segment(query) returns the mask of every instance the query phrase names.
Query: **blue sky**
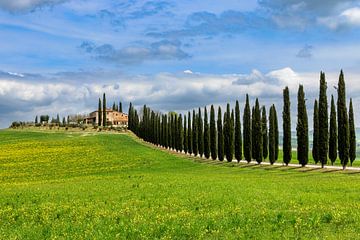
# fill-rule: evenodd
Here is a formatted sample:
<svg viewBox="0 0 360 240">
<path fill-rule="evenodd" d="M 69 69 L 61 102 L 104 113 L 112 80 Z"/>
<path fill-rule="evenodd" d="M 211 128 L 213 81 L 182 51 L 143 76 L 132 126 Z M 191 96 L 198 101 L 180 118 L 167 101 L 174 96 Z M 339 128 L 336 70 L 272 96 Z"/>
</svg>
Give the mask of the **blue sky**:
<svg viewBox="0 0 360 240">
<path fill-rule="evenodd" d="M 334 93 L 334 89 L 340 69 L 344 69 L 349 91 L 348 96 L 354 98 L 355 103 L 360 100 L 358 81 L 360 74 L 360 1 L 350 0 L 329 0 L 325 2 L 320 0 L 269 0 L 247 1 L 226 0 L 220 1 L 188 0 L 178 1 L 52 0 L 0 0 L 0 58 L 0 127 L 6 127 L 13 120 L 31 120 L 38 114 L 63 115 L 88 112 L 97 106 L 97 99 L 103 91 L 108 93 L 109 102 L 121 100 L 126 104 L 131 101 L 140 106 L 145 103 L 162 111 L 174 110 L 183 111 L 213 103 L 220 105 L 239 99 L 242 103 L 246 92 L 254 98 L 258 96 L 263 104 L 268 106 L 274 102 L 280 110 L 282 88 L 289 85 L 294 98 L 299 84 L 303 84 L 308 97 L 308 109 L 311 116 L 313 101 L 317 94 L 319 74 L 321 70 L 326 72 L 329 85 L 329 95 Z"/>
</svg>

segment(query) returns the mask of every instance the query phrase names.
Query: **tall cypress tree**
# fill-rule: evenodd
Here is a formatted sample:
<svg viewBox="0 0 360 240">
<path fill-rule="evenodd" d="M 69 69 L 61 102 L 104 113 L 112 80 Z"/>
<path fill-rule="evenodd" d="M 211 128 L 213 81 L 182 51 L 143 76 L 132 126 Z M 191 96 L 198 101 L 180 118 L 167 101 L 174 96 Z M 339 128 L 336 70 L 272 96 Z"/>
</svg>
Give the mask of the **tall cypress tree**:
<svg viewBox="0 0 360 240">
<path fill-rule="evenodd" d="M 118 111 L 122 113 L 123 112 L 122 107 L 122 102 L 119 102 L 119 110 Z"/>
<path fill-rule="evenodd" d="M 103 107 L 102 111 L 103 115 L 102 119 L 103 121 L 103 126 L 106 127 L 107 125 L 107 116 L 106 101 L 106 97 L 104 92 L 103 95 Z"/>
<path fill-rule="evenodd" d="M 193 153 L 192 148 L 192 129 L 191 114 L 189 110 L 188 115 L 188 130 L 187 128 L 188 134 L 188 153 L 191 155 Z"/>
<path fill-rule="evenodd" d="M 216 142 L 217 144 L 216 137 L 217 139 L 216 133 L 217 135 L 216 129 L 215 116 L 215 112 L 214 107 L 215 106 L 211 105 L 210 116 L 210 142 L 211 158 L 214 160 L 216 160 L 217 156 L 217 149 Z"/>
<path fill-rule="evenodd" d="M 355 124 L 353 108 L 352 99 L 350 99 L 349 112 L 349 155 L 351 166 L 356 158 L 356 137 Z"/>
<path fill-rule="evenodd" d="M 331 164 L 333 165 L 337 158 L 337 130 L 336 113 L 336 109 L 333 94 L 331 97 L 331 103 L 330 122 L 330 128 L 329 133 L 330 131 L 329 144 L 329 159 L 331 160 Z"/>
<path fill-rule="evenodd" d="M 315 98 L 314 106 L 313 125 L 313 140 L 312 155 L 315 163 L 317 164 L 319 161 L 319 113 L 318 106 L 318 102 Z"/>
<path fill-rule="evenodd" d="M 210 156 L 210 135 L 208 119 L 207 109 L 205 106 L 204 113 L 204 156 L 208 159 Z"/>
<path fill-rule="evenodd" d="M 195 110 L 193 110 L 193 116 L 192 121 L 193 119 L 192 124 L 193 122 L 192 131 L 192 139 L 193 149 L 192 149 L 195 157 L 196 156 L 198 155 L 198 129 L 197 124 L 198 122 L 197 117 L 195 113 Z"/>
<path fill-rule="evenodd" d="M 268 156 L 268 134 L 267 121 L 266 108 L 264 105 L 262 108 L 262 112 L 261 116 L 262 120 L 262 132 L 263 150 L 263 159 L 266 159 Z"/>
<path fill-rule="evenodd" d="M 253 129 L 254 143 L 253 145 L 254 149 L 253 153 L 256 155 L 254 157 L 258 164 L 259 164 L 262 162 L 263 158 L 263 151 L 262 149 L 263 145 L 262 136 L 263 138 L 262 127 L 261 114 L 260 107 L 258 99 L 256 99 L 254 111 L 254 119 L 253 121 L 254 125 Z"/>
<path fill-rule="evenodd" d="M 337 89 L 338 95 L 337 103 L 338 125 L 338 150 L 340 160 L 343 167 L 343 169 L 345 169 L 349 159 L 349 126 L 347 109 L 346 104 L 346 93 L 344 77 L 343 71 L 341 70 Z"/>
<path fill-rule="evenodd" d="M 269 159 L 271 166 L 276 161 L 275 154 L 275 150 L 276 146 L 275 137 L 276 136 L 275 131 L 275 123 L 274 110 L 274 106 L 272 106 L 270 107 L 269 116 L 269 134 L 268 138 L 269 142 L 268 148 L 269 146 Z"/>
<path fill-rule="evenodd" d="M 224 159 L 224 141 L 223 130 L 222 117 L 221 108 L 219 105 L 218 114 L 217 124 L 218 142 L 218 159 L 221 161 L 225 160 Z"/>
<path fill-rule="evenodd" d="M 242 142 L 241 129 L 240 114 L 240 110 L 239 103 L 240 102 L 236 101 L 235 112 L 235 141 L 234 145 L 235 149 L 235 157 L 239 163 L 242 158 Z"/>
<path fill-rule="evenodd" d="M 167 150 L 169 146 L 169 136 L 168 121 L 168 117 L 166 113 L 164 116 L 164 146 Z"/>
<path fill-rule="evenodd" d="M 308 162 L 308 144 L 309 140 L 308 135 L 308 120 L 306 106 L 304 88 L 303 90 L 303 85 L 300 85 L 298 91 L 298 108 L 297 125 L 296 129 L 297 133 L 297 156 L 299 163 L 303 168 Z"/>
<path fill-rule="evenodd" d="M 248 163 L 251 162 L 251 157 L 252 159 L 251 152 L 252 154 L 251 145 L 252 145 L 251 140 L 251 115 L 250 108 L 249 97 L 247 93 L 246 96 L 246 101 L 244 110 L 243 121 L 243 135 L 244 153 L 244 157 L 245 159 Z"/>
<path fill-rule="evenodd" d="M 112 108 L 113 111 L 117 110 L 116 109 L 116 105 L 114 101 Z"/>
<path fill-rule="evenodd" d="M 200 107 L 198 110 L 197 126 L 198 132 L 198 150 L 200 157 L 202 157 L 204 152 L 204 138 L 203 125 L 203 121 Z"/>
<path fill-rule="evenodd" d="M 185 155 L 188 151 L 188 140 L 187 125 L 187 121 L 186 114 L 184 114 L 184 123 L 183 130 L 184 128 L 183 133 L 184 149 Z"/>
<path fill-rule="evenodd" d="M 275 161 L 279 160 L 278 159 L 279 149 L 279 135 L 278 122 L 277 113 L 275 105 L 273 105 L 274 124 L 275 134 Z"/>
<path fill-rule="evenodd" d="M 233 155 L 233 124 L 231 116 L 230 104 L 228 102 L 226 111 L 224 114 L 224 125 L 223 129 L 224 137 L 224 149 L 227 161 L 230 162 L 232 161 Z"/>
<path fill-rule="evenodd" d="M 98 126 L 101 126 L 102 124 L 102 111 L 101 100 L 99 97 L 98 108 Z"/>
<path fill-rule="evenodd" d="M 291 121 L 290 102 L 289 89 L 287 86 L 283 91 L 283 98 L 284 102 L 283 111 L 283 161 L 287 166 L 289 162 L 290 163 L 292 157 L 291 136 Z"/>
<path fill-rule="evenodd" d="M 256 151 L 255 144 L 256 146 L 256 129 L 255 131 L 256 126 L 255 111 L 255 106 L 252 107 L 251 118 L 251 151 L 252 149 L 251 154 L 253 159 L 255 159 L 257 154 Z"/>
<path fill-rule="evenodd" d="M 319 105 L 319 124 L 319 137 L 319 160 L 321 163 L 322 169 L 327 162 L 328 148 L 328 114 L 327 93 L 326 95 L 327 88 L 327 84 L 325 78 L 325 73 L 321 72 L 320 75 L 320 84 Z"/>
<path fill-rule="evenodd" d="M 178 134 L 177 138 L 178 137 L 177 141 L 178 145 L 178 151 L 181 152 L 182 152 L 183 148 L 184 140 L 183 135 L 184 133 L 183 128 L 182 115 L 180 114 L 178 118 L 178 124 L 177 128 Z"/>
</svg>

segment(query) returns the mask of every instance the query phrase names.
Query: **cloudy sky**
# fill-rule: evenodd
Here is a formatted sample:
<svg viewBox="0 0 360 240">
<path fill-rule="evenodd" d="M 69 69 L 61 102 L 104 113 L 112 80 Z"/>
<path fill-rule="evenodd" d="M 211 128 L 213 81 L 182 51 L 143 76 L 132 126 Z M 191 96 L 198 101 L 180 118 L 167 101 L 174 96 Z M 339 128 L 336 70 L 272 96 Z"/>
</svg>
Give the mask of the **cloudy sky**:
<svg viewBox="0 0 360 240">
<path fill-rule="evenodd" d="M 97 99 L 106 91 L 110 103 L 121 100 L 127 108 L 130 101 L 139 107 L 144 104 L 164 112 L 170 110 L 183 111 L 211 104 L 223 105 L 227 102 L 233 103 L 237 98 L 243 104 L 246 92 L 251 96 L 252 102 L 257 96 L 266 107 L 275 102 L 280 115 L 282 106 L 281 94 L 284 87 L 289 85 L 293 99 L 292 105 L 295 121 L 296 93 L 299 83 L 304 85 L 308 101 L 307 105 L 311 121 L 313 102 L 318 93 L 319 74 L 321 70 L 326 72 L 329 98 L 334 93 L 340 69 L 344 69 L 348 90 L 348 96 L 353 98 L 357 107 L 360 101 L 360 0 L 248 0 L 244 1 L 234 0 L 181 0 L 152 1 L 130 0 L 0 0 L 0 127 L 7 127 L 12 120 L 33 120 L 36 114 L 63 115 L 88 112 L 97 108 Z M 360 116 L 355 106 L 357 121 L 359 125 Z"/>
</svg>

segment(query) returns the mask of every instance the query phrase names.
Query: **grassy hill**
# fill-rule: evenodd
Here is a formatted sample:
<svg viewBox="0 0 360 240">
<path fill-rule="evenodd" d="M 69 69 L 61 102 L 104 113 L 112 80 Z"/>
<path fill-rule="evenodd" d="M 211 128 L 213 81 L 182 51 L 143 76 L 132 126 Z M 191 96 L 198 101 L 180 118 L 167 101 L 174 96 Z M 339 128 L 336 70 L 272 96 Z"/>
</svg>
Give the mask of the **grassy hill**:
<svg viewBox="0 0 360 240">
<path fill-rule="evenodd" d="M 360 174 L 352 172 L 290 168 L 274 166 L 241 165 L 197 160 L 193 158 L 179 156 L 155 149 L 126 134 L 66 133 L 46 133 L 8 130 L 0 132 L 0 239 L 153 239 L 216 239 L 220 238 L 239 239 L 277 239 L 281 238 L 328 239 L 356 239 L 360 234 Z"/>
</svg>

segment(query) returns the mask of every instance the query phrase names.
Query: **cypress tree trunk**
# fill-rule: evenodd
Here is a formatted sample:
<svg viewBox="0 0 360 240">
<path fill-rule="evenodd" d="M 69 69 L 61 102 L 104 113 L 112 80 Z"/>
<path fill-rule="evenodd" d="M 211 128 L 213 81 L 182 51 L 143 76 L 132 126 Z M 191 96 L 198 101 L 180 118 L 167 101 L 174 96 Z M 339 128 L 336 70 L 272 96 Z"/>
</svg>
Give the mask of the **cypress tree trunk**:
<svg viewBox="0 0 360 240">
<path fill-rule="evenodd" d="M 98 126 L 100 127 L 102 124 L 102 111 L 101 104 L 101 100 L 99 97 L 98 110 Z M 130 121 L 130 118 L 129 119 Z"/>
<path fill-rule="evenodd" d="M 297 133 L 297 156 L 299 163 L 303 168 L 308 162 L 308 122 L 306 106 L 305 99 L 305 95 L 302 84 L 299 86 L 298 95 L 298 110 L 297 129 L 296 127 Z"/>
<path fill-rule="evenodd" d="M 266 159 L 268 156 L 268 132 L 267 121 L 266 108 L 264 105 L 262 108 L 262 116 L 261 114 L 262 122 L 262 131 L 263 151 L 263 159 Z"/>
<path fill-rule="evenodd" d="M 209 159 L 210 155 L 210 136 L 209 127 L 208 118 L 207 109 L 205 106 L 204 115 L 204 154 L 207 159 Z"/>
<path fill-rule="evenodd" d="M 198 151 L 200 155 L 200 157 L 202 157 L 204 152 L 204 140 L 203 125 L 203 121 L 200 107 L 198 110 L 197 126 L 198 132 Z"/>
<path fill-rule="evenodd" d="M 198 155 L 198 134 L 197 121 L 197 117 L 195 113 L 195 110 L 193 110 L 193 116 L 192 121 L 193 119 L 192 133 L 193 149 L 192 149 L 195 157 L 196 156 Z"/>
<path fill-rule="evenodd" d="M 187 119 L 185 113 L 184 115 L 184 128 L 183 126 L 184 130 L 183 132 L 184 146 L 184 151 L 186 155 L 188 151 L 188 140 L 187 125 Z"/>
<path fill-rule="evenodd" d="M 262 136 L 263 136 L 262 129 L 262 125 L 261 116 L 260 107 L 258 99 L 256 99 L 256 101 L 254 111 L 254 126 L 253 131 L 254 141 L 255 141 L 253 145 L 254 149 L 255 159 L 259 165 L 262 162 L 263 158 L 262 153 L 263 155 L 263 151 L 262 149 L 263 145 Z"/>
<path fill-rule="evenodd" d="M 333 94 L 331 97 L 331 104 L 330 123 L 330 128 L 329 147 L 329 159 L 331 160 L 331 164 L 333 165 L 337 158 L 337 130 L 336 113 L 336 109 Z"/>
<path fill-rule="evenodd" d="M 103 126 L 106 127 L 107 123 L 107 118 L 106 114 L 107 116 L 106 105 L 106 97 L 104 92 L 103 97 L 103 109 L 102 113 L 103 111 L 103 116 L 102 118 L 103 122 Z"/>
<path fill-rule="evenodd" d="M 216 130 L 215 115 L 215 111 L 213 105 L 211 105 L 210 116 L 210 140 L 211 158 L 214 160 L 216 160 L 217 156 L 217 149 L 216 142 L 217 144 L 216 138 L 216 134 L 217 134 Z"/>
<path fill-rule="evenodd" d="M 192 130 L 191 125 L 192 127 L 191 120 L 191 115 L 189 110 L 188 115 L 188 137 L 187 135 L 188 139 L 188 152 L 191 156 L 192 152 Z"/>
<path fill-rule="evenodd" d="M 287 166 L 290 162 L 292 157 L 291 136 L 291 120 L 290 105 L 290 101 L 289 90 L 287 86 L 283 91 L 284 104 L 283 109 L 283 161 L 286 165 Z"/>
<path fill-rule="evenodd" d="M 312 155 L 315 163 L 316 165 L 319 161 L 319 115 L 318 106 L 318 102 L 316 99 L 314 105 L 313 125 L 313 142 Z"/>
<path fill-rule="evenodd" d="M 221 111 L 221 107 L 219 105 L 218 113 L 217 126 L 218 132 L 217 130 L 218 136 L 218 157 L 220 161 L 223 161 L 224 159 L 224 143 L 223 132 Z"/>
<path fill-rule="evenodd" d="M 328 112 L 327 97 L 326 93 L 327 89 L 327 84 L 325 78 L 325 73 L 321 72 L 320 77 L 320 84 L 319 105 L 319 124 L 319 137 L 319 160 L 321 163 L 322 169 L 326 163 L 327 164 L 328 142 Z"/>
<path fill-rule="evenodd" d="M 338 87 L 337 89 L 338 93 L 337 105 L 338 123 L 338 147 L 339 157 L 344 170 L 345 169 L 349 159 L 349 126 L 347 109 L 346 104 L 346 93 L 344 77 L 343 71 L 341 70 L 339 78 Z"/>
<path fill-rule="evenodd" d="M 269 159 L 271 166 L 276 161 L 275 156 L 275 150 L 276 146 L 275 139 L 275 125 L 274 110 L 274 106 L 272 106 L 270 107 L 269 116 L 269 140 Z"/>
<path fill-rule="evenodd" d="M 251 140 L 251 135 L 252 137 L 251 130 L 251 119 L 250 106 L 248 94 L 246 96 L 246 102 L 244 110 L 243 123 L 244 124 L 243 129 L 243 133 L 244 155 L 245 160 L 249 163 L 250 162 L 252 157 L 251 154 L 252 153 L 251 146 L 252 145 Z"/>
<path fill-rule="evenodd" d="M 240 114 L 240 110 L 239 103 L 240 102 L 236 101 L 235 112 L 235 141 L 234 145 L 235 149 L 235 157 L 239 163 L 242 158 L 242 142 L 241 129 Z"/>
<path fill-rule="evenodd" d="M 349 114 L 349 155 L 351 166 L 356 158 L 356 140 L 355 123 L 353 109 L 352 99 L 350 99 Z"/>
</svg>

